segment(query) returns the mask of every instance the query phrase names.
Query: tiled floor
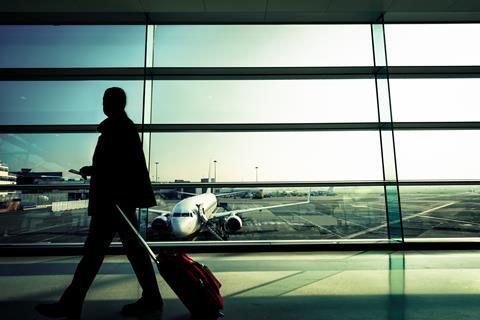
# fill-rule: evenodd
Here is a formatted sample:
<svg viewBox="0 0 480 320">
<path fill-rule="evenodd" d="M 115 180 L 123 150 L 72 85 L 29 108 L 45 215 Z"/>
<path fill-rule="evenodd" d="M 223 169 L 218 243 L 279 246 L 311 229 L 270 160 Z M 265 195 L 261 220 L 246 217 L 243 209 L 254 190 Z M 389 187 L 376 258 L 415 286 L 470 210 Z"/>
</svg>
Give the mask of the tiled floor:
<svg viewBox="0 0 480 320">
<path fill-rule="evenodd" d="M 225 319 L 387 319 L 392 320 L 415 319 L 478 319 L 480 315 L 480 251 L 430 252 L 391 252 L 262 253 L 246 254 L 233 253 L 191 255 L 196 259 L 207 264 L 223 283 L 222 292 L 225 298 Z M 0 261 L 0 319 L 44 319 L 32 309 L 36 303 L 56 300 L 71 279 L 78 257 L 36 257 L 18 258 L 2 257 Z M 87 297 L 83 312 L 83 319 L 122 319 L 119 311 L 122 305 L 138 298 L 140 294 L 138 283 L 126 258 L 119 256 L 112 256 L 107 258 Z M 166 303 L 163 313 L 150 316 L 143 319 L 189 319 L 189 314 L 172 292 L 159 277 L 160 287 Z"/>
</svg>

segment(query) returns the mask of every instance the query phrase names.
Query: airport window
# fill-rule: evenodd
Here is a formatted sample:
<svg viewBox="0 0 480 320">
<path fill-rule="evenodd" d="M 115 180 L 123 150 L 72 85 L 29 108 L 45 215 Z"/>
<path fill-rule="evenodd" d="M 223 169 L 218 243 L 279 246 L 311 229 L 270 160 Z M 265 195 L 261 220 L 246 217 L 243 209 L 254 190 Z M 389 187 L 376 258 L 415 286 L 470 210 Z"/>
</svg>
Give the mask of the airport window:
<svg viewBox="0 0 480 320">
<path fill-rule="evenodd" d="M 341 80 L 232 80 L 220 81 L 216 80 L 206 81 L 193 80 L 187 81 L 155 81 L 154 86 L 152 118 L 152 123 L 293 123 L 332 122 L 376 122 L 378 117 L 376 107 L 375 84 L 374 79 L 345 79 Z"/>
<path fill-rule="evenodd" d="M 0 110 L 0 124 L 10 125 L 79 124 L 99 124 L 105 117 L 102 110 L 102 103 L 101 98 L 105 89 L 114 86 L 123 87 L 128 93 L 126 112 L 135 123 L 142 123 L 143 87 L 143 81 L 0 81 L 0 95 L 2 99 L 2 106 Z"/>
<path fill-rule="evenodd" d="M 88 134 L 0 134 L 0 158 L 2 163 L 8 165 L 9 172 L 19 172 L 23 168 L 29 168 L 33 171 L 46 172 L 62 172 L 64 177 L 69 178 L 78 178 L 78 176 L 73 175 L 67 171 L 73 168 L 79 168 L 84 165 L 91 163 L 91 159 L 98 135 L 90 133 Z"/>
<path fill-rule="evenodd" d="M 480 24 L 393 24 L 391 25 L 386 25 L 386 40 L 389 63 L 392 66 L 471 66 L 480 64 L 480 46 L 476 40 L 480 34 Z"/>
<path fill-rule="evenodd" d="M 223 25 L 166 25 L 156 26 L 155 41 L 155 66 L 160 67 L 308 67 L 331 66 L 373 66 L 373 57 L 371 53 L 371 38 L 369 25 Z"/>
<path fill-rule="evenodd" d="M 144 67 L 144 50 L 145 26 L 46 26 L 42 25 L 22 26 L 6 26 L 0 26 L 0 43 L 2 47 L 0 51 L 0 67 L 5 68 L 69 68 L 92 67 Z"/>
<path fill-rule="evenodd" d="M 407 241 L 420 238 L 427 239 L 460 238 L 477 238 L 480 227 L 478 220 L 478 203 L 479 185 L 451 186 L 401 186 L 401 194 L 402 216 L 405 237 Z"/>
<path fill-rule="evenodd" d="M 402 122 L 433 122 L 464 121 L 480 121 L 480 100 L 478 96 L 478 90 L 480 87 L 480 79 L 476 78 L 444 78 L 440 79 L 394 79 L 390 80 L 394 121 Z"/>
<path fill-rule="evenodd" d="M 196 241 L 218 240 L 217 236 L 223 237 L 228 240 L 240 241 L 245 240 L 347 240 L 369 239 L 384 240 L 388 238 L 387 224 L 385 216 L 383 187 L 341 187 L 335 188 L 320 187 L 316 188 L 240 188 L 230 189 L 227 195 L 217 197 L 220 204 L 219 212 L 249 208 L 255 201 L 257 206 L 277 205 L 282 204 L 287 206 L 258 212 L 246 213 L 240 213 L 243 223 L 236 225 L 225 221 L 221 228 L 226 228 L 228 232 L 215 235 L 210 232 L 202 232 L 197 235 Z M 167 189 L 157 189 L 155 193 L 159 209 L 170 210 L 178 201 L 176 194 Z M 172 240 L 162 232 L 160 227 L 151 229 L 147 234 L 147 240 L 152 241 Z M 148 221 L 158 221 L 159 214 L 151 210 L 148 215 Z M 311 197 L 311 202 L 307 204 L 303 203 L 309 193 Z M 179 217 L 180 212 L 173 215 Z"/>
<path fill-rule="evenodd" d="M 190 193 L 204 193 L 208 187 L 197 184 L 209 177 L 219 184 L 212 188 L 218 202 L 207 204 L 204 210 L 221 213 L 280 205 L 282 207 L 229 215 L 212 223 L 218 233 L 203 230 L 196 240 L 321 240 L 393 240 L 390 212 L 398 208 L 403 225 L 402 240 L 474 237 L 480 229 L 474 218 L 480 177 L 478 147 L 480 118 L 477 95 L 480 77 L 475 68 L 479 63 L 480 48 L 474 40 L 480 33 L 480 24 L 385 25 L 387 64 L 378 59 L 384 29 L 365 25 L 220 25 L 0 26 L 0 126 L 0 225 L 1 243 L 60 242 L 83 242 L 87 228 L 88 184 L 67 171 L 90 163 L 98 135 L 96 125 L 104 119 L 101 106 L 103 90 L 112 86 L 124 87 L 128 97 L 127 114 L 138 125 L 158 205 L 149 212 L 139 211 L 142 231 L 149 241 L 166 240 L 163 228 L 169 227 L 155 209 L 169 211 Z M 7 189 L 13 181 L 18 185 L 37 184 L 39 189 Z M 197 217 L 194 212 L 173 213 L 173 217 Z M 399 204 L 390 195 L 395 187 L 400 190 Z M 71 188 L 55 189 L 70 182 Z M 161 227 L 154 230 L 153 221 Z"/>
<path fill-rule="evenodd" d="M 226 133 L 152 133 L 151 142 L 150 168 L 155 168 L 150 173 L 161 182 L 180 180 L 197 181 L 208 176 L 209 166 L 212 179 L 214 175 L 213 168 L 208 159 L 216 159 L 216 181 L 295 181 L 382 180 L 379 137 L 377 132 L 352 131 L 352 132 L 264 132 Z M 175 152 L 165 152 L 165 150 L 175 150 Z M 155 165 L 158 161 L 158 173 Z"/>
<path fill-rule="evenodd" d="M 480 131 L 476 130 L 439 130 L 437 131 L 401 131 L 396 133 L 398 171 L 400 180 L 480 180 L 480 167 L 478 166 L 479 158 L 477 145 L 480 140 Z"/>
</svg>

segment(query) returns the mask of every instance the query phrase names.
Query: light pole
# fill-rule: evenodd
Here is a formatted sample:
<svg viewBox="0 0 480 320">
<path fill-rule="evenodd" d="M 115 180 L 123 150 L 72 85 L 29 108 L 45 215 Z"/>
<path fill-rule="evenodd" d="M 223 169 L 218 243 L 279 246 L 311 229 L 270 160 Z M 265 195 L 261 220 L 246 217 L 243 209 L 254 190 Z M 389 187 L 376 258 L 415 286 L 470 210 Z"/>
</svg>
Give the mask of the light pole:
<svg viewBox="0 0 480 320">
<path fill-rule="evenodd" d="M 216 182 L 216 168 L 217 160 L 215 160 L 213 161 L 214 165 L 214 182 Z"/>
<path fill-rule="evenodd" d="M 256 182 L 258 182 L 258 166 L 255 167 L 256 173 L 255 174 L 256 178 Z"/>
<path fill-rule="evenodd" d="M 156 170 L 155 178 L 155 182 L 158 182 L 158 166 L 159 162 L 155 162 Z"/>
</svg>

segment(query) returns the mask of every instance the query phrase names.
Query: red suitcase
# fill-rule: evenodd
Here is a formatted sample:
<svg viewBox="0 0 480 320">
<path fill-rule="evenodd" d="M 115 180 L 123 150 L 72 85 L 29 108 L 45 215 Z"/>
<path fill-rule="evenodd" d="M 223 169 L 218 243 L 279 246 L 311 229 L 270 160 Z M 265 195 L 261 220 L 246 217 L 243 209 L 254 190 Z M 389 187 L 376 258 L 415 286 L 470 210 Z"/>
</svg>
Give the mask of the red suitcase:
<svg viewBox="0 0 480 320">
<path fill-rule="evenodd" d="M 157 265 L 161 275 L 193 315 L 199 319 L 216 319 L 222 316 L 223 304 L 223 299 L 219 290 L 221 285 L 208 267 L 193 260 L 184 253 L 161 251 L 156 258 L 159 262 Z"/>
<path fill-rule="evenodd" d="M 222 297 L 220 293 L 221 284 L 208 267 L 195 261 L 183 253 L 166 251 L 160 251 L 158 255 L 155 255 L 146 242 L 127 218 L 118 205 L 117 208 L 139 240 L 147 250 L 154 261 L 156 263 L 160 273 L 167 283 L 177 295 L 195 318 L 200 319 L 217 319 L 223 316 L 222 310 L 224 306 Z"/>
</svg>

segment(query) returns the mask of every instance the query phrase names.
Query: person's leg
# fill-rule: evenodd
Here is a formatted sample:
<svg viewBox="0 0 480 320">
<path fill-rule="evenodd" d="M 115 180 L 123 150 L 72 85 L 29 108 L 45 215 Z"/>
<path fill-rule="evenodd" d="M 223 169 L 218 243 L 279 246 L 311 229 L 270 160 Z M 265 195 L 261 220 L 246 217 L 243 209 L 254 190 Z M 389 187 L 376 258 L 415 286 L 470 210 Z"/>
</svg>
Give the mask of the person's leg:
<svg viewBox="0 0 480 320">
<path fill-rule="evenodd" d="M 161 300 L 161 297 L 151 260 L 147 251 L 138 240 L 135 235 L 130 229 L 126 222 L 120 221 L 117 229 L 121 240 L 126 252 L 126 254 L 132 266 L 140 284 L 143 290 L 142 296 L 150 300 Z M 123 210 L 127 217 L 129 217 L 131 223 L 135 226 L 138 231 L 139 225 L 137 217 L 135 215 L 135 209 L 126 208 L 121 210 Z"/>
<path fill-rule="evenodd" d="M 73 279 L 71 283 L 64 292 L 58 303 L 50 304 L 41 304 L 36 307 L 37 311 L 46 316 L 51 317 L 55 317 L 66 316 L 73 319 L 80 316 L 82 307 L 86 294 L 94 279 L 104 259 L 105 254 L 114 236 L 115 232 L 104 217 L 98 217 L 94 216 L 91 220 L 88 235 L 84 247 L 84 254 L 76 269 Z"/>
<path fill-rule="evenodd" d="M 76 269 L 72 282 L 61 297 L 60 301 L 69 304 L 74 304 L 78 303 L 82 304 L 87 292 L 91 285 L 103 262 L 106 252 L 112 241 L 115 234 L 115 231 L 105 214 L 104 216 L 92 217 L 89 230 L 89 233 L 84 246 L 84 254 Z"/>
<path fill-rule="evenodd" d="M 134 303 L 125 305 L 122 309 L 122 314 L 126 316 L 138 316 L 143 315 L 163 309 L 163 301 L 158 286 L 151 260 L 147 251 L 142 245 L 125 221 L 120 221 L 117 228 L 128 258 L 134 270 L 143 291 L 140 299 Z M 135 209 L 127 209 L 123 211 L 137 229 L 139 228 L 138 220 L 135 215 Z"/>
</svg>

